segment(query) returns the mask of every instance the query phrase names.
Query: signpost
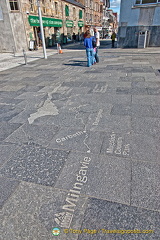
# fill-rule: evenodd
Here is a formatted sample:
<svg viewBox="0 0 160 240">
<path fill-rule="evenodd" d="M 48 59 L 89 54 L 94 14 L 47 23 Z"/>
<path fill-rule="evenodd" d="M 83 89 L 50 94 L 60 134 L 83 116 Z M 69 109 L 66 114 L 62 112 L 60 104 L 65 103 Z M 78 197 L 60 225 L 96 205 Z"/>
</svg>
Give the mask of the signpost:
<svg viewBox="0 0 160 240">
<path fill-rule="evenodd" d="M 38 12 L 39 16 L 40 28 L 41 33 L 42 41 L 43 48 L 44 58 L 47 59 L 46 48 L 44 34 L 43 25 L 41 12 L 40 5 L 40 0 L 37 0 Z"/>
</svg>

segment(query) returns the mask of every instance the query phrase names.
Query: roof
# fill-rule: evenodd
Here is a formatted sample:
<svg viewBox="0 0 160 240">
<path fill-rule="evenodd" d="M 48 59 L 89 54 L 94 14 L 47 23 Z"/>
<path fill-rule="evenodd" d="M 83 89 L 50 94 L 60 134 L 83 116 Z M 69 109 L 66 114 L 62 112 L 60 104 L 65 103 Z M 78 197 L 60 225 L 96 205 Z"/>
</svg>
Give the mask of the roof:
<svg viewBox="0 0 160 240">
<path fill-rule="evenodd" d="M 76 0 L 64 0 L 64 1 L 77 6 L 81 8 L 85 8 L 85 6 L 84 5 L 80 3 L 75 1 Z"/>
</svg>

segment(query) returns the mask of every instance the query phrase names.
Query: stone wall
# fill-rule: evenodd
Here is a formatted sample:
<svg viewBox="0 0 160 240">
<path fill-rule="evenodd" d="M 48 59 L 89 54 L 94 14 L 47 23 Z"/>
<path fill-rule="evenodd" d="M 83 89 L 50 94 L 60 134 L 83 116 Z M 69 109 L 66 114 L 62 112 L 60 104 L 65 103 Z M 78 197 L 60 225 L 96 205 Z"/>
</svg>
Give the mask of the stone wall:
<svg viewBox="0 0 160 240">
<path fill-rule="evenodd" d="M 0 52 L 9 52 L 13 51 L 13 47 L 15 47 L 14 37 L 13 36 L 10 20 L 8 11 L 8 7 L 5 0 L 0 2 L 1 9 L 1 13 L 0 28 Z"/>
<path fill-rule="evenodd" d="M 144 31 L 149 30 L 150 34 L 149 46 L 160 46 L 160 15 L 160 5 L 149 5 L 144 7 L 142 4 L 140 7 L 133 4 L 136 2 L 133 0 L 130 1 L 126 0 L 121 0 L 120 19 L 119 23 L 118 38 L 118 46 L 123 48 L 126 47 L 131 47 L 136 48 L 138 45 L 138 35 L 139 31 Z"/>
<path fill-rule="evenodd" d="M 149 30 L 150 33 L 149 44 L 148 46 L 151 47 L 160 47 L 160 26 L 135 26 L 131 27 L 119 27 L 119 32 L 118 30 L 119 36 L 118 43 L 118 47 L 125 48 L 137 48 L 138 46 L 138 35 L 139 31 L 145 31 Z"/>
</svg>

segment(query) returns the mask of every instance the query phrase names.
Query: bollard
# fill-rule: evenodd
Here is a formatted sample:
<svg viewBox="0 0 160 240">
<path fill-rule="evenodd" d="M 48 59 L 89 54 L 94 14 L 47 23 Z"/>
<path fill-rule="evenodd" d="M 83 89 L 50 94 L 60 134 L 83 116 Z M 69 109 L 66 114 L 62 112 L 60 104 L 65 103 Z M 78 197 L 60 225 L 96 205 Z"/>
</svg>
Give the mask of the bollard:
<svg viewBox="0 0 160 240">
<path fill-rule="evenodd" d="M 13 48 L 13 54 L 15 58 L 15 47 L 13 45 L 12 50 Z"/>
<path fill-rule="evenodd" d="M 27 56 L 25 50 L 23 48 L 23 52 L 25 63 L 26 66 L 27 64 Z"/>
</svg>

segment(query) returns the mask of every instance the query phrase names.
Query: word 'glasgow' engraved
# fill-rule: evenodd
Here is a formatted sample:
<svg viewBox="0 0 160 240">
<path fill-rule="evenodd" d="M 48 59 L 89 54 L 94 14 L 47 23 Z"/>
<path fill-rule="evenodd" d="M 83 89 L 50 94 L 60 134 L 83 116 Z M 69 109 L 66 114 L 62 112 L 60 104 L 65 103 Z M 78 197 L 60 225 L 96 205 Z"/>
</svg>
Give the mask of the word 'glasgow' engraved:
<svg viewBox="0 0 160 240">
<path fill-rule="evenodd" d="M 55 221 L 60 227 L 69 228 L 72 221 L 74 211 L 78 201 L 81 191 L 82 186 L 87 182 L 87 176 L 88 166 L 91 160 L 91 158 L 89 157 L 85 157 L 83 161 L 81 162 L 81 166 L 79 171 L 77 175 L 76 176 L 76 181 L 74 184 L 72 189 L 70 189 L 68 194 L 65 200 L 66 204 L 62 206 L 62 209 L 66 211 L 56 214 L 55 215 Z"/>
</svg>

